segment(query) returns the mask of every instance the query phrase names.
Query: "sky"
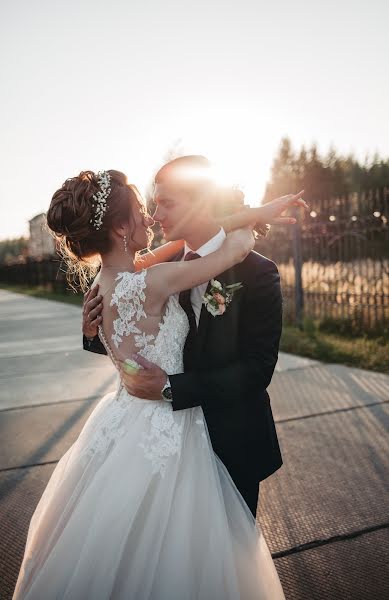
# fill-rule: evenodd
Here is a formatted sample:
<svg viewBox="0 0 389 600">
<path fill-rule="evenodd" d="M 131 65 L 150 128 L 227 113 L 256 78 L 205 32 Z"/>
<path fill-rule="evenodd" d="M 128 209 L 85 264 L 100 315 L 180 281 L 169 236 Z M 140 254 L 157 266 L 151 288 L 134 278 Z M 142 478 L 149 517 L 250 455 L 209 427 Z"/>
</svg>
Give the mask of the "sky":
<svg viewBox="0 0 389 600">
<path fill-rule="evenodd" d="M 222 176 L 244 187 L 248 203 L 259 202 L 270 174 L 271 163 L 283 136 L 289 136 L 295 148 L 315 142 L 324 154 L 332 144 L 341 153 L 353 152 L 359 159 L 378 151 L 384 158 L 389 157 L 389 35 L 389 1 L 383 0 L 0 0 L 0 124 L 1 204 L 0 239 L 28 234 L 28 220 L 47 209 L 54 191 L 67 179 L 83 170 L 119 169 L 143 191 L 171 147 L 177 144 L 184 153 L 202 153 L 215 162 Z"/>
</svg>

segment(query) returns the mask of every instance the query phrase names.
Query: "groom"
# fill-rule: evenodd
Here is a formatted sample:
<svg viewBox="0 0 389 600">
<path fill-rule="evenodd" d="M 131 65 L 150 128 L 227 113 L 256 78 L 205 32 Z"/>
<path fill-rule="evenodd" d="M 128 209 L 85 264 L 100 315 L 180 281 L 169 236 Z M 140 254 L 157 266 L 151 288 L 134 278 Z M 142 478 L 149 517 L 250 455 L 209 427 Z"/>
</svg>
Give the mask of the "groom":
<svg viewBox="0 0 389 600">
<path fill-rule="evenodd" d="M 277 360 L 282 324 L 282 300 L 279 275 L 276 265 L 270 260 L 252 251 L 243 262 L 218 275 L 216 280 L 226 285 L 241 283 L 242 288 L 235 292 L 232 301 L 222 315 L 212 316 L 201 299 L 211 285 L 206 283 L 180 295 L 180 302 L 188 316 L 190 327 L 184 350 L 184 374 L 167 374 L 157 366 L 137 356 L 136 360 L 145 368 L 135 376 L 123 374 L 124 382 L 129 393 L 141 398 L 161 400 L 162 389 L 165 397 L 171 396 L 173 411 L 199 406 L 203 409 L 214 451 L 223 462 L 254 516 L 256 512 L 260 481 L 272 474 L 283 464 L 267 391 Z M 176 159 L 163 166 L 155 177 L 155 196 L 156 210 L 153 218 L 160 223 L 166 241 L 185 239 L 185 249 L 174 260 L 192 260 L 218 249 L 226 236 L 213 217 L 213 193 L 206 177 L 197 179 L 185 174 L 196 168 L 206 172 L 211 163 L 202 156 L 189 156 Z M 92 291 L 84 305 L 84 348 L 93 352 L 107 353 L 96 335 L 97 317 L 101 310 L 96 292 Z"/>
</svg>

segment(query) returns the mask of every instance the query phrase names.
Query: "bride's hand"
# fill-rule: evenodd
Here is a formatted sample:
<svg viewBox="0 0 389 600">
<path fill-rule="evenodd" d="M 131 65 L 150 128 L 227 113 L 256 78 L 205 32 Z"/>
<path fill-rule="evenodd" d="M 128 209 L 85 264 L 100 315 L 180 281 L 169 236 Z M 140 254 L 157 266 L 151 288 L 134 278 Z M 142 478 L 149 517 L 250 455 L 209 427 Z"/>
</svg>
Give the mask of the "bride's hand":
<svg viewBox="0 0 389 600">
<path fill-rule="evenodd" d="M 227 233 L 240 228 L 249 226 L 262 235 L 266 235 L 267 229 L 270 229 L 264 225 L 278 224 L 295 224 L 297 220 L 293 217 L 282 216 L 282 213 L 287 209 L 293 206 L 302 206 L 305 210 L 309 208 L 307 204 L 302 197 L 304 190 L 295 195 L 291 194 L 278 198 L 269 202 L 262 206 L 253 208 L 248 206 L 241 206 L 239 211 L 220 219 L 220 223 Z"/>
<path fill-rule="evenodd" d="M 302 197 L 304 189 L 297 194 L 289 194 L 273 200 L 257 208 L 252 210 L 256 212 L 256 220 L 270 225 L 275 224 L 292 224 L 296 223 L 296 219 L 294 217 L 282 216 L 285 211 L 293 206 L 299 206 L 309 210 L 309 207 Z"/>
<path fill-rule="evenodd" d="M 245 228 L 237 229 L 227 234 L 227 235 L 222 247 L 223 251 L 227 252 L 231 252 L 233 259 L 236 263 L 243 261 L 253 248 L 254 248 L 255 240 L 252 230 L 249 226 Z"/>
</svg>

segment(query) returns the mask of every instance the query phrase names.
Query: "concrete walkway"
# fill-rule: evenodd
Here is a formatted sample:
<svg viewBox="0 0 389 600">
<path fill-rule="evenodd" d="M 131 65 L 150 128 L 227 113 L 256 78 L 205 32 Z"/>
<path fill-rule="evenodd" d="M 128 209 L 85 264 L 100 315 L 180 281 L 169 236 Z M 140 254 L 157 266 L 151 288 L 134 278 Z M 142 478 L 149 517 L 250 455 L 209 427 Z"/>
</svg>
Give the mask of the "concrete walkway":
<svg viewBox="0 0 389 600">
<path fill-rule="evenodd" d="M 389 423 L 389 376 L 336 365 L 327 365 L 296 356 L 281 354 L 270 389 L 273 410 L 284 457 L 284 465 L 277 473 L 262 483 L 258 517 L 271 550 L 288 600 L 382 599 L 389 596 L 389 580 L 386 566 L 389 542 L 387 500 L 385 504 L 385 472 L 388 454 L 387 430 Z M 0 600 L 11 598 L 23 553 L 29 521 L 42 492 L 58 460 L 73 442 L 98 399 L 116 386 L 116 373 L 107 358 L 82 351 L 80 331 L 81 312 L 78 307 L 0 291 L 0 414 L 1 440 L 0 469 Z"/>
</svg>

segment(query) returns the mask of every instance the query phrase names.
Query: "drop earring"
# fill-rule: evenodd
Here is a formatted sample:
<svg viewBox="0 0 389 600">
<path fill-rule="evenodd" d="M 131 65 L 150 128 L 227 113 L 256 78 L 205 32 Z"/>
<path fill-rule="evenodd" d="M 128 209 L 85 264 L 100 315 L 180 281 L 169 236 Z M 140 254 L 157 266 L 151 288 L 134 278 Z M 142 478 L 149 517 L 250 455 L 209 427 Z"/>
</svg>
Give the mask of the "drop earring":
<svg viewBox="0 0 389 600">
<path fill-rule="evenodd" d="M 124 248 L 124 252 L 127 253 L 127 239 L 126 235 L 123 236 Z"/>
</svg>

